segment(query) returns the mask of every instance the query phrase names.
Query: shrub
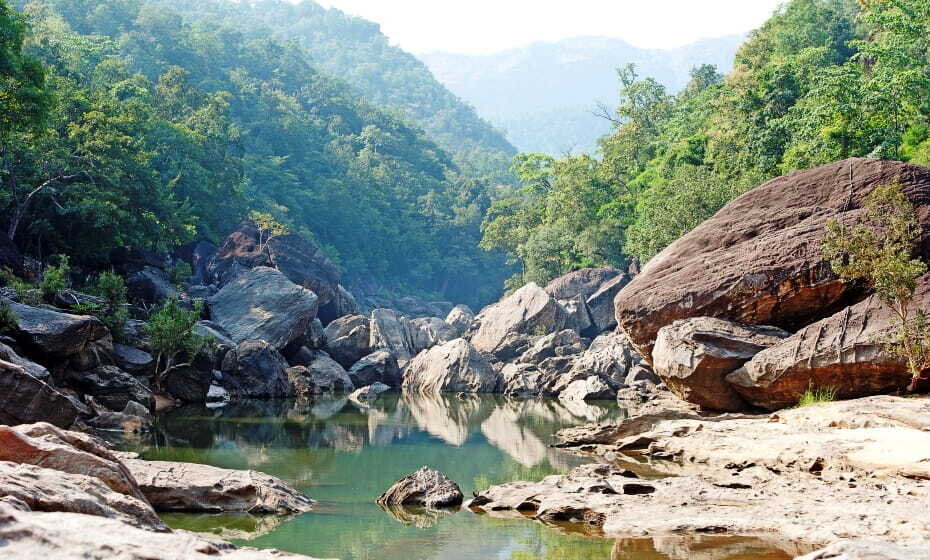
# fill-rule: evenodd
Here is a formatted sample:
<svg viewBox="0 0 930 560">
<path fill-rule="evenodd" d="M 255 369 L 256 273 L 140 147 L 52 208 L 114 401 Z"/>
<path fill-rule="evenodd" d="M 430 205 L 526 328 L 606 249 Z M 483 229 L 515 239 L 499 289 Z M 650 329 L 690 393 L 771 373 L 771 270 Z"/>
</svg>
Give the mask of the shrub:
<svg viewBox="0 0 930 560">
<path fill-rule="evenodd" d="M 0 333 L 5 334 L 15 330 L 18 325 L 16 316 L 13 313 L 8 302 L 4 300 L 0 300 Z"/>
<path fill-rule="evenodd" d="M 832 219 L 827 225 L 827 232 L 823 241 L 823 255 L 838 275 L 846 280 L 862 280 L 869 284 L 883 303 L 894 313 L 898 323 L 887 339 L 888 350 L 907 360 L 912 379 L 907 391 L 914 391 L 924 371 L 930 368 L 930 320 L 923 310 L 910 311 L 919 279 L 927 270 L 927 265 L 913 256 L 921 231 L 916 211 L 898 183 L 875 188 L 866 199 L 864 220 L 852 226 L 845 226 Z"/>
<path fill-rule="evenodd" d="M 41 293 L 38 287 L 16 276 L 10 269 L 5 269 L 0 272 L 0 278 L 4 285 L 14 290 L 15 294 L 15 299 L 21 303 L 34 306 L 41 304 Z"/>
<path fill-rule="evenodd" d="M 69 277 L 71 270 L 68 257 L 64 255 L 60 255 L 58 266 L 48 266 L 45 271 L 41 282 L 39 285 L 41 296 L 46 302 L 51 303 L 57 294 L 63 291 L 69 287 Z"/>
<path fill-rule="evenodd" d="M 193 270 L 190 264 L 183 261 L 179 261 L 170 268 L 169 275 L 171 280 L 175 285 L 182 286 L 188 282 L 193 275 Z"/>
<path fill-rule="evenodd" d="M 124 334 L 124 329 L 129 317 L 129 311 L 127 307 L 127 290 L 123 278 L 114 272 L 103 272 L 98 277 L 91 291 L 96 295 L 104 300 L 103 306 L 91 305 L 78 306 L 88 313 L 97 316 L 108 328 L 116 341 L 122 341 Z"/>
<path fill-rule="evenodd" d="M 193 330 L 200 318 L 202 310 L 202 303 L 197 302 L 191 311 L 181 306 L 177 298 L 170 298 L 160 310 L 151 316 L 145 330 L 152 347 L 157 352 L 156 370 L 157 374 L 156 381 L 157 385 L 165 372 L 172 367 L 177 356 L 183 352 L 194 357 L 206 345 L 206 339 L 193 333 Z"/>
</svg>

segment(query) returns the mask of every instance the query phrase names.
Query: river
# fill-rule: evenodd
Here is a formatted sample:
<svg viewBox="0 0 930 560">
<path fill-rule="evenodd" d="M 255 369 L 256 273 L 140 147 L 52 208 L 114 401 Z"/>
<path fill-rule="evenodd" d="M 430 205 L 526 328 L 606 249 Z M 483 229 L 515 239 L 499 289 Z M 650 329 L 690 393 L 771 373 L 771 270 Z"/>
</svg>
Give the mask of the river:
<svg viewBox="0 0 930 560">
<path fill-rule="evenodd" d="M 222 407 L 187 406 L 158 415 L 155 433 L 143 440 L 121 442 L 120 448 L 140 453 L 144 459 L 195 462 L 236 469 L 254 469 L 281 477 L 320 502 L 313 512 L 292 518 L 234 515 L 172 514 L 162 516 L 171 527 L 215 534 L 247 547 L 272 548 L 318 557 L 351 560 L 661 560 L 689 558 L 693 551 L 708 560 L 784 560 L 790 557 L 754 539 L 699 536 L 620 540 L 577 534 L 579 527 L 550 528 L 529 520 L 491 518 L 464 510 L 442 513 L 408 509 L 390 515 L 373 502 L 391 483 L 425 465 L 441 470 L 461 486 L 466 495 L 493 484 L 516 480 L 536 480 L 592 461 L 547 446 L 557 429 L 597 421 L 619 420 L 625 413 L 613 403 L 566 403 L 555 400 L 509 400 L 490 396 L 436 397 L 385 395 L 368 408 L 341 398 L 307 404 L 283 401 L 232 403 Z"/>
</svg>

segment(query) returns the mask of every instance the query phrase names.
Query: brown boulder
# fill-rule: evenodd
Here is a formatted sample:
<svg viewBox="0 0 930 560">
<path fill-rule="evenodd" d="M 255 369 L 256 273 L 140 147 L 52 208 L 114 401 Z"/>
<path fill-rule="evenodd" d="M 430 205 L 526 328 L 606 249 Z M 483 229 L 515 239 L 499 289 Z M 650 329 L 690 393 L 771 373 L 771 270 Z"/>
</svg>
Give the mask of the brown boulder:
<svg viewBox="0 0 930 560">
<path fill-rule="evenodd" d="M 545 288 L 546 292 L 556 299 L 571 299 L 581 295 L 585 299 L 591 297 L 604 283 L 624 273 L 620 270 L 610 266 L 597 268 L 587 268 L 574 271 L 552 280 Z"/>
<path fill-rule="evenodd" d="M 930 169 L 896 162 L 868 159 L 851 159 L 779 177 L 739 197 L 651 260 L 639 275 L 619 293 L 614 303 L 618 324 L 648 359 L 659 329 L 679 319 L 703 316 L 718 317 L 753 325 L 773 325 L 793 331 L 832 314 L 863 297 L 855 286 L 839 279 L 821 259 L 821 242 L 826 224 L 831 218 L 847 222 L 861 217 L 863 200 L 875 187 L 898 182 L 917 205 L 921 223 L 930 226 Z M 930 243 L 921 243 L 923 257 L 930 255 Z"/>
<path fill-rule="evenodd" d="M 773 410 L 795 405 L 804 391 L 810 387 L 817 389 L 834 388 L 841 399 L 859 397 L 895 391 L 906 387 L 910 379 L 904 359 L 888 352 L 885 343 L 887 334 L 897 322 L 892 312 L 877 299 L 876 295 L 801 330 L 789 338 L 758 354 L 743 367 L 730 374 L 727 379 L 738 393 L 755 406 Z M 927 309 L 930 304 L 930 273 L 921 278 L 912 308 Z"/>
<path fill-rule="evenodd" d="M 482 310 L 476 320 L 480 326 L 470 341 L 481 352 L 494 353 L 505 345 L 510 335 L 519 334 L 544 335 L 562 330 L 568 318 L 568 314 L 558 301 L 534 283 L 529 283 L 501 301 Z"/>
<path fill-rule="evenodd" d="M 77 419 L 78 409 L 67 397 L 45 382 L 50 376 L 49 372 L 43 367 L 20 357 L 9 347 L 0 343 L 0 357 L 17 367 L 13 369 L 0 369 L 0 423 L 13 425 L 43 421 L 62 427 L 69 427 Z"/>
<path fill-rule="evenodd" d="M 763 350 L 786 339 L 790 334 L 777 328 L 749 326 L 721 319 L 701 317 L 678 321 L 660 329 L 653 353 L 655 372 L 678 397 L 707 409 L 722 411 L 738 411 L 746 408 L 746 403 L 726 381 L 725 377 Z"/>
<path fill-rule="evenodd" d="M 46 423 L 39 423 L 14 427 L 0 426 L 0 461 L 35 465 L 65 473 L 89 476 L 100 480 L 113 491 L 130 496 L 144 503 L 148 503 L 139 489 L 134 478 L 120 460 L 106 448 L 103 442 L 91 436 L 75 432 L 62 430 Z"/>
<path fill-rule="evenodd" d="M 217 513 L 224 512 L 245 512 L 255 514 L 287 514 L 302 513 L 312 509 L 313 501 L 280 479 L 255 471 L 228 470 L 207 465 L 131 459 L 124 462 L 138 483 L 143 493 L 156 510 L 163 512 L 172 511 Z"/>
</svg>

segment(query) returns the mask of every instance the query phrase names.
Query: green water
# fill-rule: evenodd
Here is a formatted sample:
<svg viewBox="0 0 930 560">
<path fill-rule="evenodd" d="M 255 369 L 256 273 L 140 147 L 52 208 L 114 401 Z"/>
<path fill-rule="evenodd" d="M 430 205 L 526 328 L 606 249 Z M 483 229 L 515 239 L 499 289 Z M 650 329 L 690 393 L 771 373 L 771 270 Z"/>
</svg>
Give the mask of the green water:
<svg viewBox="0 0 930 560">
<path fill-rule="evenodd" d="M 288 402 L 237 402 L 218 409 L 188 406 L 159 415 L 155 434 L 143 442 L 122 444 L 124 449 L 140 452 L 145 459 L 195 462 L 236 469 L 254 469 L 280 477 L 320 502 L 313 512 L 292 518 L 221 515 L 172 514 L 163 517 L 173 527 L 219 535 L 242 545 L 283 550 L 317 557 L 350 560 L 502 560 L 581 559 L 642 560 L 678 558 L 681 550 L 701 549 L 702 558 L 772 560 L 790 558 L 751 539 L 734 539 L 677 537 L 674 541 L 631 540 L 619 541 L 570 534 L 575 528 L 554 529 L 528 520 L 491 518 L 466 511 L 440 513 L 411 509 L 389 514 L 374 504 L 374 499 L 399 478 L 425 465 L 441 470 L 459 483 L 466 495 L 491 484 L 515 480 L 536 480 L 590 461 L 547 447 L 553 433 L 563 427 L 622 418 L 623 412 L 610 403 L 565 405 L 553 400 L 512 401 L 490 397 L 402 397 L 395 395 L 380 398 L 370 409 L 339 399 L 304 405 Z"/>
</svg>

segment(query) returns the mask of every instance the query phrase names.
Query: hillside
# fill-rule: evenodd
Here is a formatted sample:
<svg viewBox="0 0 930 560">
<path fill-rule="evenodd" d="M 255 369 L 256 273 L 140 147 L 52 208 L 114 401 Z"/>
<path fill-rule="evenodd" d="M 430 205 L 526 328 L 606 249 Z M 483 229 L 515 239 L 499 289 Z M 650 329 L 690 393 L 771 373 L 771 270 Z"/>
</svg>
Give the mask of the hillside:
<svg viewBox="0 0 930 560">
<path fill-rule="evenodd" d="M 458 164 L 471 174 L 492 175 L 496 180 L 508 182 L 512 179 L 506 172 L 516 151 L 500 132 L 482 118 L 473 108 L 443 86 L 420 60 L 390 43 L 378 24 L 332 9 L 326 9 L 313 0 L 290 2 L 283 0 L 253 0 L 249 2 L 234 2 L 230 0 L 200 0 L 194 3 L 184 0 L 156 0 L 193 20 L 205 18 L 240 30 L 246 38 L 272 37 L 283 42 L 296 40 L 310 57 L 315 67 L 350 84 L 357 93 L 374 104 L 392 108 L 424 129 L 428 136 L 452 155 Z"/>
<path fill-rule="evenodd" d="M 680 48 L 668 50 L 638 48 L 621 40 L 603 37 L 578 37 L 550 43 L 539 43 L 490 55 L 478 56 L 444 53 L 427 53 L 419 55 L 440 81 L 456 94 L 475 106 L 480 114 L 505 131 L 509 140 L 523 152 L 539 152 L 558 155 L 568 151 L 574 153 L 595 151 L 597 138 L 609 132 L 611 123 L 591 114 L 598 102 L 612 106 L 616 103 L 618 82 L 615 70 L 629 63 L 635 64 L 639 75 L 653 77 L 674 93 L 687 85 L 691 68 L 703 64 L 714 64 L 725 74 L 732 68 L 733 57 L 744 36 L 731 36 L 705 40 Z"/>
<path fill-rule="evenodd" d="M 161 4 L 139 0 L 48 1 L 28 3 L 29 25 L 25 51 L 45 66 L 39 72 L 43 96 L 32 120 L 23 117 L 4 128 L 5 182 L 35 186 L 56 175 L 72 177 L 74 185 L 53 185 L 26 202 L 24 189 L 11 196 L 25 211 L 14 240 L 31 256 L 69 254 L 77 264 L 105 267 L 110 249 L 124 245 L 163 251 L 196 239 L 220 240 L 247 214 L 258 211 L 317 241 L 352 281 L 364 281 L 396 292 L 471 299 L 476 305 L 498 293 L 499 279 L 485 271 L 500 261 L 476 248 L 481 216 L 489 203 L 489 184 L 461 174 L 449 154 L 401 116 L 363 99 L 344 83 L 315 68 L 309 55 L 296 43 L 243 34 L 239 29 L 206 17 L 193 24 Z"/>
</svg>

